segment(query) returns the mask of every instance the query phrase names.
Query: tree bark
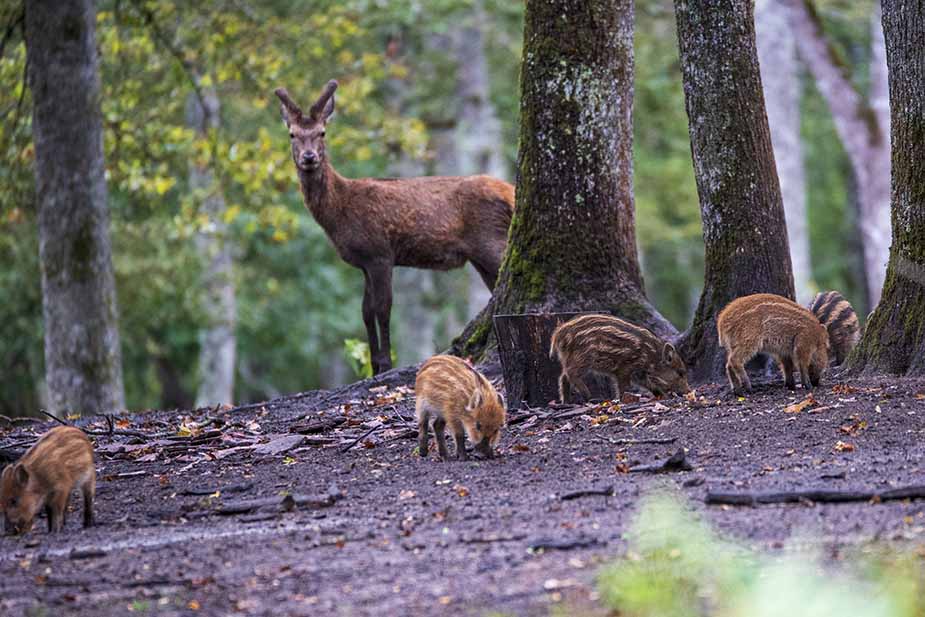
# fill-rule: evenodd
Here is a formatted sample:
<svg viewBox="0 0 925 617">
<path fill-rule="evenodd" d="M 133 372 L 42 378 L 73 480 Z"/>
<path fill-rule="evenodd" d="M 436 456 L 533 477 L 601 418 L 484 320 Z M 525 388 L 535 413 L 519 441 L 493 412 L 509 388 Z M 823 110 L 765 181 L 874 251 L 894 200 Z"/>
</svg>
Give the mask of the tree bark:
<svg viewBox="0 0 925 617">
<path fill-rule="evenodd" d="M 925 90 L 925 8 L 923 1 L 882 0 L 882 21 L 889 74 L 888 83 L 891 114 L 892 176 L 891 208 L 893 240 L 882 298 L 868 323 L 861 341 L 847 361 L 856 372 L 925 375 L 925 100 L 922 95 Z"/>
<path fill-rule="evenodd" d="M 690 377 L 696 381 L 715 379 L 723 374 L 724 359 L 718 347 L 715 319 L 719 311 L 734 298 L 763 291 L 794 298 L 794 287 L 784 214 L 763 98 L 758 64 L 751 2 L 747 0 L 675 0 L 681 64 L 694 167 L 700 204 L 705 248 L 705 284 L 693 321 L 681 342 L 681 352 L 691 368 Z"/>
<path fill-rule="evenodd" d="M 115 413 L 125 409 L 116 297 L 112 260 L 103 152 L 99 73 L 95 40 L 96 12 L 92 0 L 79 0 L 63 3 L 53 0 L 27 1 L 25 15 L 28 74 L 33 101 L 33 136 L 36 157 L 35 166 L 45 334 L 45 364 L 51 411 L 58 413 Z"/>
<path fill-rule="evenodd" d="M 871 88 L 867 101 L 852 85 L 845 66 L 826 39 L 821 22 L 809 0 L 786 0 L 800 56 L 811 72 L 831 112 L 837 133 L 847 153 L 857 182 L 861 216 L 859 222 L 862 237 L 869 306 L 875 306 L 879 300 L 883 284 L 890 242 L 890 145 L 887 137 L 890 133 L 885 51 L 882 29 L 879 25 L 879 5 L 875 8 L 872 22 L 870 79 Z"/>
<path fill-rule="evenodd" d="M 468 325 L 452 349 L 458 354 L 479 356 L 491 339 L 491 314 L 513 314 L 531 312 L 606 311 L 649 328 L 661 335 L 673 335 L 675 329 L 654 309 L 645 297 L 636 249 L 632 185 L 633 7 L 631 0 L 590 0 L 579 4 L 565 0 L 528 0 L 526 4 L 521 90 L 521 130 L 516 204 L 506 254 L 490 307 Z"/>
<path fill-rule="evenodd" d="M 190 164 L 189 183 L 195 199 L 200 202 L 199 212 L 205 215 L 209 222 L 196 234 L 196 247 L 203 265 L 201 306 L 206 322 L 200 333 L 199 384 L 196 399 L 197 406 L 204 406 L 233 403 L 236 360 L 236 304 L 232 249 L 228 239 L 228 229 L 225 221 L 226 203 L 222 187 L 210 163 L 192 160 Z M 220 102 L 214 88 L 200 88 L 200 94 L 191 94 L 187 102 L 187 124 L 197 132 L 200 138 L 206 139 L 220 127 Z"/>
<path fill-rule="evenodd" d="M 804 304 L 812 298 L 816 290 L 813 283 L 807 215 L 805 171 L 800 126 L 800 83 L 795 39 L 790 25 L 789 6 L 777 0 L 757 0 L 755 7 L 756 40 L 765 102 L 775 162 L 783 199 L 797 300 Z"/>
</svg>

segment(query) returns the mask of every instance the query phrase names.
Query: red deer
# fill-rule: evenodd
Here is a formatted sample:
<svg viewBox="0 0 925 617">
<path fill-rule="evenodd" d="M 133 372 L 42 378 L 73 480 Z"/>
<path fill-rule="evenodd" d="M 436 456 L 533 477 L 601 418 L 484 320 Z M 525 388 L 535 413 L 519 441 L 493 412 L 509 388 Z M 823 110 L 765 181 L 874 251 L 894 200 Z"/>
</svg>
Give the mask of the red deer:
<svg viewBox="0 0 925 617">
<path fill-rule="evenodd" d="M 342 259 L 364 272 L 363 319 L 367 333 L 374 375 L 391 368 L 389 328 L 392 299 L 391 277 L 393 267 L 400 266 L 440 270 L 458 268 L 470 260 L 490 290 L 494 287 L 506 246 L 508 229 L 513 212 L 514 186 L 489 176 L 449 177 L 426 177 L 403 179 L 348 179 L 338 174 L 328 161 L 325 150 L 325 126 L 334 110 L 337 81 L 331 80 L 306 115 L 283 87 L 274 91 L 282 103 L 282 117 L 289 131 L 292 153 L 306 206 L 324 230 Z"/>
</svg>

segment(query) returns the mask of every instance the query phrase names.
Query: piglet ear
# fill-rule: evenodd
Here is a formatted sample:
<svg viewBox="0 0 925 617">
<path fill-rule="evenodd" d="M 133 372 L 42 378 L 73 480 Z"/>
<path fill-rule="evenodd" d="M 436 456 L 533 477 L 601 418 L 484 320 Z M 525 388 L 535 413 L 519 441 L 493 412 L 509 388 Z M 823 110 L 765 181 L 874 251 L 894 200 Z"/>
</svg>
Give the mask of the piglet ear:
<svg viewBox="0 0 925 617">
<path fill-rule="evenodd" d="M 13 477 L 16 483 L 20 486 L 24 486 L 28 483 L 29 477 L 28 471 L 21 463 L 17 463 L 14 467 L 13 472 Z"/>
<path fill-rule="evenodd" d="M 662 359 L 665 364 L 673 364 L 678 356 L 676 349 L 671 343 L 665 343 L 662 354 Z"/>
<path fill-rule="evenodd" d="M 479 387 L 475 388 L 471 397 L 466 407 L 466 411 L 470 413 L 472 412 L 480 406 L 482 401 L 481 390 Z"/>
</svg>

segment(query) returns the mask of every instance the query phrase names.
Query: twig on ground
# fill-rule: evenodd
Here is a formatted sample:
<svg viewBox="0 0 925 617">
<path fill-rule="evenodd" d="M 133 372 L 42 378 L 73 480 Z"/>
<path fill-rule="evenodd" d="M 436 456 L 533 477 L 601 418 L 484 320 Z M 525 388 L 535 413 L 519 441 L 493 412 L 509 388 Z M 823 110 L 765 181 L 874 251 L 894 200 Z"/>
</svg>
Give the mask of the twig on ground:
<svg viewBox="0 0 925 617">
<path fill-rule="evenodd" d="M 384 425 L 378 424 L 367 431 L 352 441 L 345 447 L 341 448 L 340 453 L 345 453 L 348 451 L 358 443 L 376 431 L 384 427 Z"/>
<path fill-rule="evenodd" d="M 689 471 L 694 468 L 687 459 L 684 449 L 681 447 L 678 451 L 663 463 L 658 465 L 653 465 L 639 466 L 631 468 L 628 471 L 632 473 L 663 473 L 679 471 Z"/>
<path fill-rule="evenodd" d="M 614 487 L 611 485 L 606 487 L 580 490 L 562 494 L 559 498 L 564 501 L 576 499 L 588 496 L 614 496 Z"/>
</svg>

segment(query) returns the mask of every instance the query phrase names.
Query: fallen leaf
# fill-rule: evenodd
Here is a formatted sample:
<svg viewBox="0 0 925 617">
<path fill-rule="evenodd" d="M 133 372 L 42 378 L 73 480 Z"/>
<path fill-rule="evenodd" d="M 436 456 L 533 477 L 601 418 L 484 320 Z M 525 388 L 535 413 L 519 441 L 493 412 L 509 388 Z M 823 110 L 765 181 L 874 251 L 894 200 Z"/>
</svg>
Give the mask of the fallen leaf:
<svg viewBox="0 0 925 617">
<path fill-rule="evenodd" d="M 810 394 L 801 401 L 788 406 L 784 409 L 784 413 L 793 414 L 799 413 L 810 407 L 814 406 L 818 403 L 811 392 Z"/>
<path fill-rule="evenodd" d="M 116 428 L 121 429 L 126 429 L 130 427 L 131 426 L 131 422 L 130 421 L 125 419 L 121 419 L 114 422 Z"/>
<path fill-rule="evenodd" d="M 399 494 L 399 498 L 400 500 L 404 500 L 412 498 L 416 496 L 416 492 L 409 490 L 401 490 Z"/>
<path fill-rule="evenodd" d="M 925 392 L 918 392 L 915 394 L 915 398 L 919 400 L 925 400 Z"/>
<path fill-rule="evenodd" d="M 516 444 L 511 447 L 511 451 L 518 452 L 529 452 L 530 450 L 528 446 L 523 444 Z"/>
<path fill-rule="evenodd" d="M 611 418 L 606 414 L 601 414 L 591 418 L 590 422 L 591 426 L 597 426 L 605 423 Z"/>
<path fill-rule="evenodd" d="M 457 493 L 458 496 L 463 497 L 467 497 L 470 493 L 469 489 L 463 485 L 457 484 L 453 486 L 453 490 Z"/>
<path fill-rule="evenodd" d="M 187 606 L 190 610 L 199 610 L 201 607 L 200 603 L 196 600 L 190 600 Z"/>
<path fill-rule="evenodd" d="M 854 445 L 850 443 L 838 440 L 833 448 L 835 452 L 851 452 L 856 449 Z"/>
<path fill-rule="evenodd" d="M 290 456 L 286 456 L 282 461 L 284 465 L 292 465 L 297 463 L 296 459 Z"/>
</svg>

